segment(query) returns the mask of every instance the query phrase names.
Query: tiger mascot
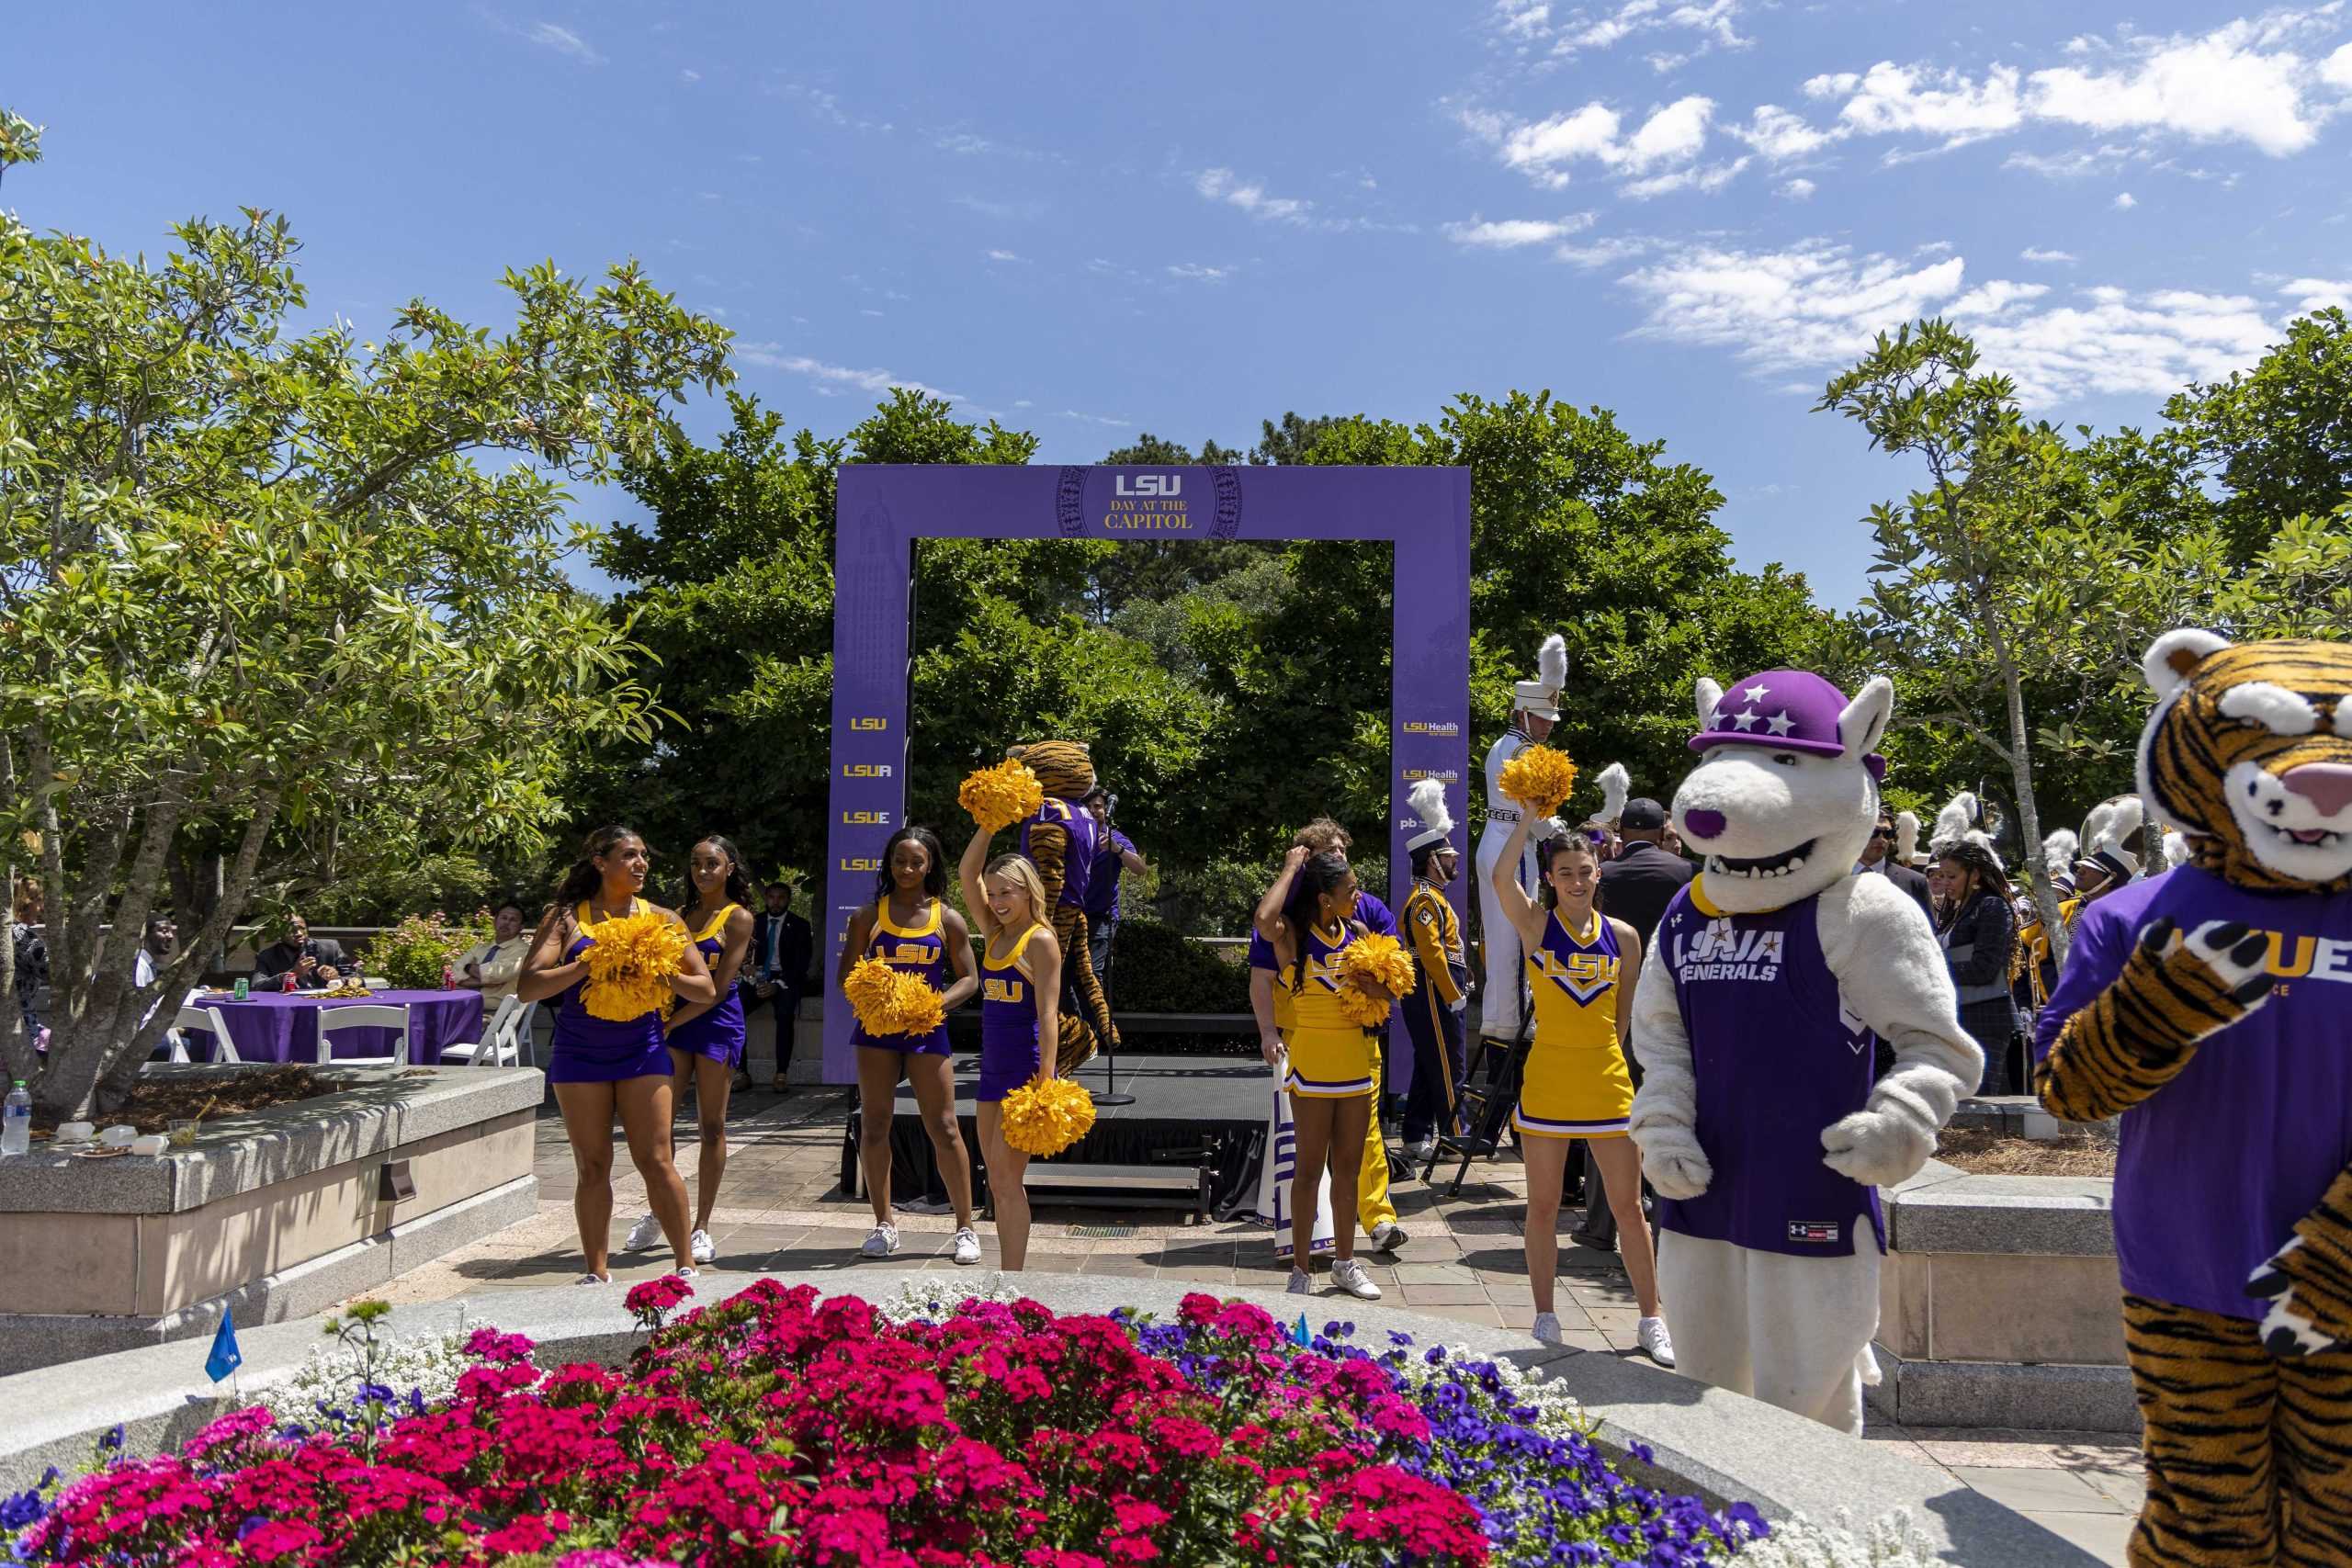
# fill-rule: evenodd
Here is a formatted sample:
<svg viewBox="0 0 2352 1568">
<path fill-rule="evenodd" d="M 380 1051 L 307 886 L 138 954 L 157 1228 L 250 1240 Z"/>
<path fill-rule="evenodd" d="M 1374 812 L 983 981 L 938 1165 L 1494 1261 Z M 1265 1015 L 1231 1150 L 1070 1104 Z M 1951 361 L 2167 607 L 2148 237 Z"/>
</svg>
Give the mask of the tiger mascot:
<svg viewBox="0 0 2352 1568">
<path fill-rule="evenodd" d="M 2143 1427 L 2148 1497 L 2128 1547 L 2133 1564 L 2352 1564 L 2352 645 L 2304 640 L 2234 645 L 2208 632 L 2184 628 L 2157 638 L 2143 662 L 2156 700 L 2139 749 L 2139 789 L 2161 821 L 2188 836 L 2188 863 L 2125 886 L 2081 910 L 2067 964 L 2037 1030 L 2036 1093 L 2046 1110 L 2071 1122 L 2123 1118 L 2112 1206 L 2128 1353 Z"/>
<path fill-rule="evenodd" d="M 1052 911 L 1052 924 L 1063 955 L 1063 994 L 1057 1056 L 1058 1073 L 1066 1076 L 1092 1056 L 1103 1042 L 1116 1048 L 1117 1036 L 1103 992 L 1092 969 L 1084 905 L 1089 873 L 1097 851 L 1099 825 L 1080 802 L 1096 783 L 1089 750 L 1082 741 L 1049 740 L 1009 747 L 1007 757 L 1023 762 L 1038 778 L 1046 797 L 1038 812 L 1020 825 L 1020 851 L 1036 866 Z"/>
</svg>

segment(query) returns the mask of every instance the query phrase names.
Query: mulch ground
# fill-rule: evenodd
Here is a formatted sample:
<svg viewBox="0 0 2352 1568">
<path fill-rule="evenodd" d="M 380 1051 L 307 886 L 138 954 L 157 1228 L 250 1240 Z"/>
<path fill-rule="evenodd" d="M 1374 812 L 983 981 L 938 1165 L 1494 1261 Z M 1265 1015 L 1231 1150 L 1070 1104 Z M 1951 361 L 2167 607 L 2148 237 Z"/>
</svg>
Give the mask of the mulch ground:
<svg viewBox="0 0 2352 1568">
<path fill-rule="evenodd" d="M 1973 1174 L 2056 1176 L 2113 1176 L 2117 1150 L 2113 1144 L 2088 1136 L 2068 1135 L 2054 1141 L 2028 1140 L 1984 1129 L 1950 1127 L 1940 1134 L 1936 1158 Z"/>
<path fill-rule="evenodd" d="M 310 1066 L 290 1065 L 233 1072 L 197 1078 L 141 1078 L 133 1086 L 129 1103 L 114 1111 L 96 1114 L 89 1118 L 102 1127 L 128 1123 L 142 1133 L 165 1133 L 171 1120 L 217 1117 L 296 1102 L 334 1091 L 333 1087 L 320 1083 Z M 36 1117 L 35 1134 L 54 1134 L 55 1122 Z"/>
</svg>

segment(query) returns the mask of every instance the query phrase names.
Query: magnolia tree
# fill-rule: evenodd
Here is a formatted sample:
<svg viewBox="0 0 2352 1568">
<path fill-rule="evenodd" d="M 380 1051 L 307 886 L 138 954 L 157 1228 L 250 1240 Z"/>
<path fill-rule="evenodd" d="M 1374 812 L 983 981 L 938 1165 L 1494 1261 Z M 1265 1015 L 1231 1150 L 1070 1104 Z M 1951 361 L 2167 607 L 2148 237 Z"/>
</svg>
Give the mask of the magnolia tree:
<svg viewBox="0 0 2352 1568">
<path fill-rule="evenodd" d="M 679 308 L 628 264 L 592 287 L 545 265 L 506 276 L 516 320 L 497 335 L 414 302 L 373 343 L 341 323 L 295 334 L 285 322 L 304 302 L 283 220 L 249 209 L 239 223 L 187 222 L 160 267 L 0 217 L 0 847 L 8 890 L 28 872 L 42 882 L 54 998 L 45 1057 L 8 1008 L 0 1055 L 49 1113 L 83 1112 L 118 1103 L 174 1016 L 200 954 L 217 950 L 258 890 L 300 880 L 307 825 L 352 809 L 427 843 L 536 833 L 560 814 L 550 786 L 568 745 L 591 733 L 648 734 L 653 710 L 628 629 L 568 587 L 559 562 L 579 538 L 561 520 L 562 482 L 601 479 L 622 456 L 649 454 L 676 397 L 726 380 L 726 331 Z M 191 842 L 220 850 L 220 897 L 148 986 L 134 985 L 134 958 L 149 917 L 169 902 L 169 863 Z M 17 130 L 0 138 L 0 161 L 23 162 L 38 143 Z M 13 955 L 0 944 L 0 995 Z"/>
</svg>

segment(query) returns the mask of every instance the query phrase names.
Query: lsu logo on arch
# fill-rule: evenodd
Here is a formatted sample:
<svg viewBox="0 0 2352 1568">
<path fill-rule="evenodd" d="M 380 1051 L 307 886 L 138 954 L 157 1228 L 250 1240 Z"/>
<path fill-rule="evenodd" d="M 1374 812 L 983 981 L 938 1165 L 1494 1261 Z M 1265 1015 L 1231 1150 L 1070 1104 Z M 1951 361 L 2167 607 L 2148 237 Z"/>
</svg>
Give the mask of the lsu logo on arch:
<svg viewBox="0 0 2352 1568">
<path fill-rule="evenodd" d="M 887 763 L 842 763 L 842 776 L 846 778 L 866 778 L 883 779 L 893 777 L 893 765 Z"/>
<path fill-rule="evenodd" d="M 854 826 L 889 826 L 892 815 L 888 811 L 874 810 L 842 811 L 841 818 L 842 824 Z"/>
<path fill-rule="evenodd" d="M 853 731 L 887 731 L 889 724 L 886 716 L 864 716 L 851 717 L 846 728 Z"/>
<path fill-rule="evenodd" d="M 880 871 L 881 862 L 878 857 L 844 857 L 839 861 L 839 869 L 845 872 L 866 873 Z"/>
</svg>

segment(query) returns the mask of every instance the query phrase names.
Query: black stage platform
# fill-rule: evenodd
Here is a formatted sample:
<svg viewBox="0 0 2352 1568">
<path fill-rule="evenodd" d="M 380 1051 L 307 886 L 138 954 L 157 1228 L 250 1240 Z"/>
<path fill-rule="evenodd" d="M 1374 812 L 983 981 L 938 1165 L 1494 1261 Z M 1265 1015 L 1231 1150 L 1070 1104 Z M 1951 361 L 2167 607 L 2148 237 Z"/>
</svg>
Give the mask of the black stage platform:
<svg viewBox="0 0 2352 1568">
<path fill-rule="evenodd" d="M 1032 1161 L 1028 1181 L 1033 1204 L 1129 1205 L 1139 1202 L 1202 1211 L 1221 1217 L 1256 1200 L 1255 1181 L 1271 1110 L 1272 1075 L 1261 1061 L 1236 1056 L 1123 1055 L 1117 1060 L 1117 1091 L 1136 1097 L 1133 1105 L 1098 1106 L 1095 1126 L 1078 1145 L 1051 1160 Z M 902 1081 L 897 1093 L 892 1130 L 894 1201 L 945 1197 L 912 1088 Z M 976 1199 L 985 1192 L 972 1096 L 979 1070 L 977 1054 L 955 1056 L 957 1116 L 973 1168 Z M 863 1192 L 856 1155 L 860 1115 L 853 1110 L 845 1131 L 840 1175 L 843 1192 Z M 1078 1071 L 1077 1080 L 1097 1094 L 1106 1092 L 1104 1058 L 1099 1055 Z"/>
</svg>

